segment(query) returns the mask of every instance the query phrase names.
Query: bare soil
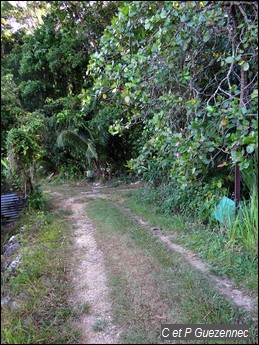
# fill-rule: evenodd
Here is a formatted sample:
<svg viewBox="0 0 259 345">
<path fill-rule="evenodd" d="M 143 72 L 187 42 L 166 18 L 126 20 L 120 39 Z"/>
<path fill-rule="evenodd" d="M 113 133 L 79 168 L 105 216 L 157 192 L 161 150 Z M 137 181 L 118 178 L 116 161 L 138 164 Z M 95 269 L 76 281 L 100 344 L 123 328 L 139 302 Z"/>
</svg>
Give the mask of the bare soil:
<svg viewBox="0 0 259 345">
<path fill-rule="evenodd" d="M 87 304 L 91 305 L 89 311 L 82 315 L 78 321 L 77 326 L 82 332 L 81 344 L 118 344 L 119 340 L 120 330 L 113 323 L 111 312 L 111 304 L 109 300 L 106 276 L 103 261 L 103 256 L 101 251 L 96 244 L 95 235 L 95 230 L 90 220 L 85 213 L 86 203 L 81 203 L 85 195 L 79 193 L 77 197 L 64 198 L 63 194 L 56 192 L 50 192 L 54 198 L 51 203 L 55 204 L 57 209 L 68 211 L 72 211 L 72 215 L 68 218 L 74 230 L 74 245 L 73 256 L 71 259 L 71 264 L 69 280 L 72 284 L 73 288 L 73 292 L 71 296 L 71 303 L 75 310 Z M 94 327 L 98 325 L 99 321 L 101 326 L 104 321 L 103 329 L 94 330 Z"/>
</svg>

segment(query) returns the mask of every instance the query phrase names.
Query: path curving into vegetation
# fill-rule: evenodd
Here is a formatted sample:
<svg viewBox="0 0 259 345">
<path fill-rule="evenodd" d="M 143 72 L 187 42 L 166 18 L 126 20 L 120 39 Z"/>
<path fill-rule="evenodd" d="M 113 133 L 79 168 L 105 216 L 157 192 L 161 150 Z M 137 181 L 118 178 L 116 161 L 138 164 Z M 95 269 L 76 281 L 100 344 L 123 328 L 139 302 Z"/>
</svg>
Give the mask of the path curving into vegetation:
<svg viewBox="0 0 259 345">
<path fill-rule="evenodd" d="M 4 240 L 2 247 L 3 324 L 1 338 L 3 344 L 42 343 L 160 343 L 160 323 L 248 324 L 250 328 L 249 341 L 257 344 L 258 239 L 258 1 L 107 1 L 1 1 L 2 83 L 1 106 L 1 193 L 17 193 L 25 199 L 27 206 L 15 225 L 7 225 L 1 235 Z M 15 245 L 10 252 L 4 246 L 15 239 Z M 147 184 L 139 190 L 141 180 Z"/>
<path fill-rule="evenodd" d="M 18 237 L 21 247 L 21 263 L 13 278 L 5 282 L 4 287 L 5 304 L 2 311 L 3 322 L 2 331 L 2 344 L 20 343 L 29 344 L 53 343 L 72 344 L 161 344 L 160 333 L 160 324 L 249 324 L 249 341 L 230 343 L 258 343 L 258 322 L 254 289 L 249 296 L 234 285 L 230 279 L 213 274 L 208 262 L 199 258 L 197 252 L 192 251 L 179 241 L 177 223 L 158 214 L 154 214 L 150 205 L 139 208 L 135 196 L 139 188 L 136 184 L 117 188 L 105 186 L 57 184 L 48 183 L 44 188 L 44 194 L 49 196 L 48 207 L 43 211 L 31 210 L 22 217 L 18 226 L 22 231 Z M 197 343 L 207 343 L 200 339 Z M 184 239 L 191 233 L 186 233 Z"/>
<path fill-rule="evenodd" d="M 160 324 L 186 322 L 199 323 L 226 323 L 249 322 L 252 328 L 256 322 L 255 311 L 256 305 L 255 300 L 240 290 L 235 288 L 231 280 L 210 274 L 209 265 L 197 257 L 193 251 L 173 242 L 173 234 L 167 234 L 161 229 L 152 227 L 148 220 L 135 214 L 125 203 L 125 196 L 132 188 L 111 189 L 107 188 L 79 187 L 62 186 L 62 188 L 56 187 L 49 192 L 56 208 L 69 213 L 68 219 L 73 236 L 74 249 L 71 257 L 69 279 L 73 289 L 69 302 L 83 312 L 75 323 L 83 333 L 79 343 L 86 344 L 148 343 L 161 343 L 159 335 Z"/>
</svg>

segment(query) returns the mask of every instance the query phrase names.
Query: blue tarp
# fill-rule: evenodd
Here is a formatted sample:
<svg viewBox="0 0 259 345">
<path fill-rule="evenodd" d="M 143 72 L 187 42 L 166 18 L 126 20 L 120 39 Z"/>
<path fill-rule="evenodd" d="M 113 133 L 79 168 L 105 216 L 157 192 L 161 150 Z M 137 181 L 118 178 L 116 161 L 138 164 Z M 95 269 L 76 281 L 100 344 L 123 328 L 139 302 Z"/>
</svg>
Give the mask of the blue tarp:
<svg viewBox="0 0 259 345">
<path fill-rule="evenodd" d="M 234 222 L 235 218 L 235 202 L 232 200 L 226 197 L 223 197 L 217 206 L 215 211 L 212 213 L 212 217 L 213 216 L 221 223 L 229 226 L 230 225 Z"/>
</svg>

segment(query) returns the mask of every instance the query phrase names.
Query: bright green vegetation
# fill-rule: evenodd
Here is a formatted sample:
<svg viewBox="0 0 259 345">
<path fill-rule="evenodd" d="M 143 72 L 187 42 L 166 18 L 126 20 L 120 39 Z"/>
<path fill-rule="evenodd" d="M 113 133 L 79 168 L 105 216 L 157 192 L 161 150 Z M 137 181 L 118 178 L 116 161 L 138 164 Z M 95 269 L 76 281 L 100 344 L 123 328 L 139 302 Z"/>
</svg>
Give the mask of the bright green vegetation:
<svg viewBox="0 0 259 345">
<path fill-rule="evenodd" d="M 2 274 L 2 295 L 10 295 L 17 305 L 16 308 L 10 303 L 2 308 L 1 317 L 1 344 L 28 344 L 77 343 L 80 338 L 80 333 L 73 324 L 74 317 L 77 317 L 78 311 L 74 311 L 68 302 L 68 298 L 71 291 L 66 275 L 67 272 L 71 248 L 69 244 L 70 234 L 67 222 L 64 218 L 57 217 L 54 213 L 45 213 L 42 211 L 30 211 L 30 213 L 26 213 L 19 223 L 24 225 L 24 232 L 19 234 L 22 250 L 22 262 L 16 275 L 6 282 L 5 277 L 5 273 Z M 85 305 L 79 313 L 88 311 Z"/>
<path fill-rule="evenodd" d="M 88 214 L 94 221 L 97 228 L 97 240 L 103 251 L 111 290 L 111 296 L 114 307 L 115 320 L 123 328 L 122 340 L 127 344 L 136 344 L 159 343 L 159 323 L 227 323 L 248 322 L 251 327 L 251 342 L 257 338 L 256 329 L 250 315 L 237 309 L 233 304 L 221 296 L 214 290 L 212 285 L 203 275 L 192 268 L 176 253 L 168 249 L 133 220 L 121 209 L 109 201 L 97 200 L 90 202 Z"/>
<path fill-rule="evenodd" d="M 229 242 L 231 246 L 238 246 L 245 249 L 251 257 L 258 257 L 258 157 L 257 154 L 252 162 L 252 168 L 245 171 L 243 173 L 244 184 L 246 185 L 249 191 L 249 200 L 245 200 L 240 203 L 239 207 L 239 211 L 235 221 L 232 226 L 227 228 L 228 236 L 230 240 Z"/>
<path fill-rule="evenodd" d="M 114 169 L 123 168 L 123 162 L 130 157 L 125 139 L 113 138 L 108 132 L 108 127 L 118 115 L 118 110 L 112 107 L 103 108 L 98 102 L 89 107 L 85 106 L 83 99 L 85 92 L 93 85 L 93 79 L 86 74 L 89 59 L 98 47 L 103 31 L 110 23 L 111 18 L 116 14 L 118 6 L 116 1 L 103 2 L 54 1 L 52 2 L 26 1 L 15 6 L 4 0 L 1 4 L 2 79 L 1 155 L 3 168 L 2 175 L 2 185 L 7 191 L 12 187 L 29 195 L 35 187 L 38 174 L 59 174 L 61 179 L 88 177 L 85 172 L 95 170 L 97 175 L 102 175 L 101 168 L 105 169 L 108 163 L 115 162 Z M 11 31 L 14 22 L 18 22 L 22 28 Z"/>
<path fill-rule="evenodd" d="M 91 57 L 89 70 L 95 81 L 93 89 L 88 91 L 88 96 L 98 97 L 104 106 L 112 104 L 121 106 L 121 115 L 110 128 L 110 133 L 124 135 L 131 132 L 138 144 L 137 157 L 133 157 L 128 163 L 128 167 L 155 185 L 165 182 L 170 182 L 182 189 L 199 187 L 204 190 L 203 197 L 209 203 L 214 201 L 215 196 L 233 192 L 233 164 L 238 163 L 241 169 L 247 169 L 251 162 L 251 158 L 257 147 L 257 80 L 252 78 L 257 74 L 256 57 L 257 32 L 255 2 L 238 4 L 226 2 L 177 2 L 169 1 L 151 2 L 145 1 L 139 2 L 129 1 L 120 5 L 118 17 L 113 18 L 112 23 L 105 31 L 101 39 L 99 50 Z M 85 97 L 86 102 L 93 99 Z"/>
</svg>

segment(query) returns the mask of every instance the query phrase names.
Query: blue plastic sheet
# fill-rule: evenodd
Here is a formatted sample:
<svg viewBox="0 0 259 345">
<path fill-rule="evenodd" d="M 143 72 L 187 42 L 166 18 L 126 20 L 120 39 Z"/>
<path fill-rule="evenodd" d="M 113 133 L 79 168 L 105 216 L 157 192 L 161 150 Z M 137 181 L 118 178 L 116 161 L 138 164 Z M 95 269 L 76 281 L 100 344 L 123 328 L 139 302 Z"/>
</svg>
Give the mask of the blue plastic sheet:
<svg viewBox="0 0 259 345">
<path fill-rule="evenodd" d="M 228 226 L 229 226 L 234 222 L 235 218 L 235 202 L 232 200 L 226 197 L 223 197 L 217 206 L 215 211 L 212 214 L 219 222 Z"/>
</svg>

